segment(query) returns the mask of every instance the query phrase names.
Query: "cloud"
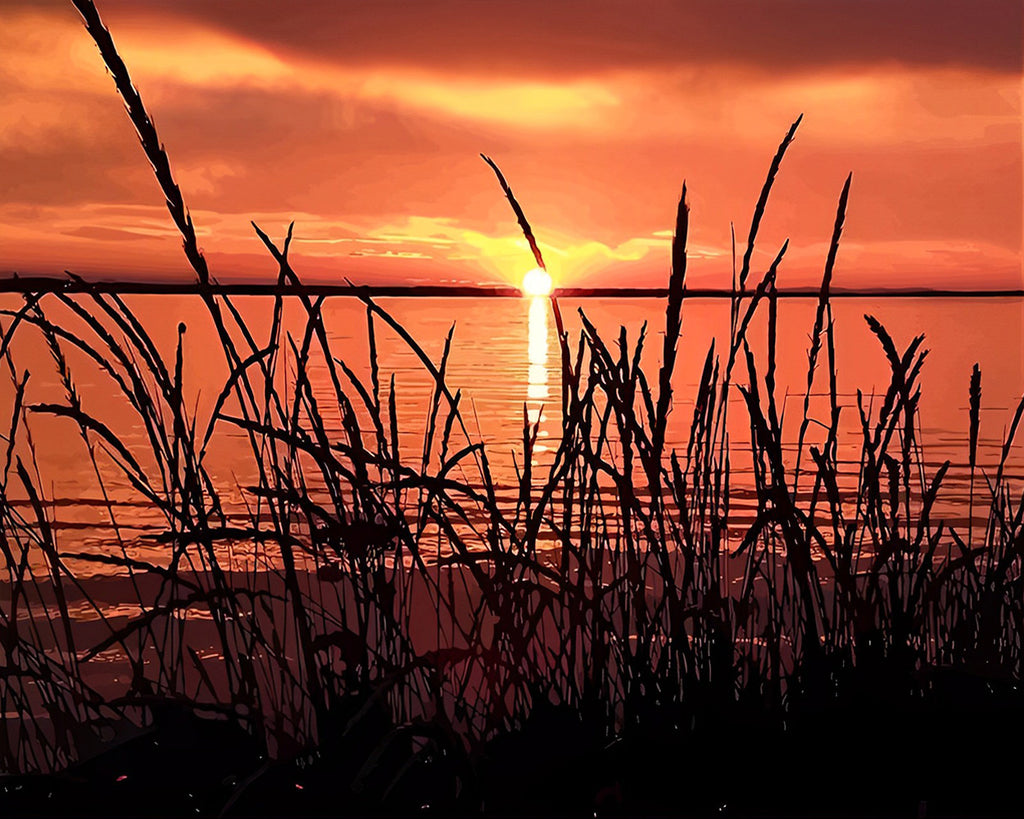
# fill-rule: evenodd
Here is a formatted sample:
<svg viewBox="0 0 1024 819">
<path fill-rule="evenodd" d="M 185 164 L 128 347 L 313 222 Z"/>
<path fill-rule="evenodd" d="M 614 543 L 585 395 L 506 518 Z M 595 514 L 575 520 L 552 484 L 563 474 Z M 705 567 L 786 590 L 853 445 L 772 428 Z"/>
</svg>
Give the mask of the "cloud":
<svg viewBox="0 0 1024 819">
<path fill-rule="evenodd" d="M 411 3 L 400 0 L 326 0 L 302 2 L 283 13 L 277 0 L 250 0 L 241 14 L 233 4 L 180 0 L 173 5 L 135 0 L 106 0 L 102 8 L 111 21 L 128 28 L 163 27 L 173 19 L 252 41 L 291 60 L 312 58 L 340 65 L 425 66 L 460 74 L 552 77 L 589 75 L 596 69 L 631 69 L 683 64 L 698 65 L 742 64 L 773 74 L 894 62 L 910 66 L 946 66 L 1014 73 L 1021 68 L 1021 6 L 1014 0 L 810 0 L 719 0 L 701 3 L 567 0 L 522 0 L 516 3 L 457 0 Z"/>
<path fill-rule="evenodd" d="M 610 276 L 618 269 L 659 282 L 679 185 L 687 178 L 693 210 L 691 237 L 695 275 L 718 277 L 726 271 L 730 221 L 742 236 L 772 153 L 795 114 L 806 118 L 779 176 L 761 232 L 767 254 L 791 237 L 795 272 L 813 279 L 817 265 L 795 251 L 828 240 L 842 178 L 855 171 L 844 253 L 868 275 L 885 260 L 854 247 L 908 254 L 887 267 L 909 277 L 963 265 L 984 272 L 977 253 L 990 254 L 994 280 L 1021 254 L 1020 10 L 1017 3 L 884 3 L 867 0 L 617 4 L 537 3 L 304 3 L 289 7 L 211 3 L 104 2 L 100 7 L 154 117 L 207 252 L 238 276 L 259 257 L 249 218 L 269 229 L 298 220 L 296 248 L 318 276 L 357 262 L 359 275 L 515 279 L 528 261 L 509 209 L 477 152 L 492 154 L 506 171 L 546 249 L 566 280 Z M 181 253 L 150 170 L 97 54 L 69 5 L 11 2 L 0 40 L 0 201 L 6 265 L 131 269 L 114 236 L 162 225 L 165 232 L 130 242 L 137 269 L 178 269 Z M 921 254 L 917 245 L 938 248 L 975 247 L 971 254 Z"/>
</svg>

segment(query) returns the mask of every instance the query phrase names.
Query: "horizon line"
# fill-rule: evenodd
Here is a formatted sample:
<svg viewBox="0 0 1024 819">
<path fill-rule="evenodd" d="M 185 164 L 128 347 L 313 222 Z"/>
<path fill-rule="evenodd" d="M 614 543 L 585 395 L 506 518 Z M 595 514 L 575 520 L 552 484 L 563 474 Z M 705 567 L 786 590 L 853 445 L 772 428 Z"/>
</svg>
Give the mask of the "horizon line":
<svg viewBox="0 0 1024 819">
<path fill-rule="evenodd" d="M 0 293 L 41 293 L 153 295 L 190 295 L 206 290 L 216 295 L 233 296 L 265 296 L 284 295 L 399 297 L 463 297 L 530 298 L 517 287 L 508 285 L 374 285 L 321 283 L 303 284 L 283 284 L 264 282 L 212 282 L 206 286 L 198 282 L 88 280 L 50 276 L 14 276 L 0 277 Z M 920 287 L 870 288 L 830 287 L 829 296 L 837 298 L 874 297 L 883 298 L 909 298 L 920 297 L 943 298 L 970 297 L 1007 298 L 1024 297 L 1024 288 L 983 289 L 927 288 Z M 550 297 L 565 298 L 666 298 L 669 291 L 667 286 L 654 287 L 554 287 Z M 686 296 L 693 298 L 751 298 L 755 290 L 734 291 L 730 288 L 694 287 L 685 289 Z M 779 298 L 819 298 L 821 288 L 789 287 L 776 290 Z"/>
</svg>

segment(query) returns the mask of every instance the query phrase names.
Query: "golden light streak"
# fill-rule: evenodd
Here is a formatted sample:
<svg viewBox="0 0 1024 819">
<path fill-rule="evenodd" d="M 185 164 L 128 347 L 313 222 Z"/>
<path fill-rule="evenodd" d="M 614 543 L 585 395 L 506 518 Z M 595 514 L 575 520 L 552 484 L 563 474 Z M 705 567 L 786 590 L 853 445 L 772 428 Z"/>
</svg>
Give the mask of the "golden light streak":
<svg viewBox="0 0 1024 819">
<path fill-rule="evenodd" d="M 527 395 L 530 400 L 542 401 L 548 398 L 549 393 L 547 384 L 548 380 L 547 360 L 548 346 L 548 324 L 547 320 L 548 300 L 545 296 L 535 296 L 531 298 L 528 322 L 528 386 Z"/>
</svg>

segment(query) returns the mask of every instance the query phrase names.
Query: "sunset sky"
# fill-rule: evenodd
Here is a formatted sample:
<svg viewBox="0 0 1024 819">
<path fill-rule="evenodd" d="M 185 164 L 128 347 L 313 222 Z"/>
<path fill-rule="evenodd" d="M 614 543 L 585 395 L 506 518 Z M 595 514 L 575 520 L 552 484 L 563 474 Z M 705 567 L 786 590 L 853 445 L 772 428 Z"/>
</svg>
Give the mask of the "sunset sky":
<svg viewBox="0 0 1024 819">
<path fill-rule="evenodd" d="M 98 0 L 99 7 L 164 141 L 214 276 L 222 280 L 264 279 L 276 272 L 248 220 L 280 238 L 295 219 L 294 267 L 307 279 L 380 283 L 517 282 L 533 261 L 481 151 L 498 161 L 527 211 L 557 285 L 649 286 L 665 281 L 675 204 L 684 177 L 690 190 L 692 284 L 727 286 L 730 274 L 729 221 L 743 238 L 772 153 L 797 114 L 806 115 L 770 201 L 756 265 L 762 270 L 787 236 L 793 247 L 779 275 L 782 286 L 813 285 L 820 273 L 843 179 L 854 172 L 847 228 L 836 276 L 838 286 L 1020 287 L 1022 282 L 1022 17 L 1020 0 L 798 0 L 634 3 L 470 0 L 437 2 L 246 2 Z M 65 269 L 96 278 L 178 278 L 191 276 L 153 176 L 97 51 L 70 3 L 5 1 L 0 43 L 0 274 L 59 274 Z"/>
</svg>

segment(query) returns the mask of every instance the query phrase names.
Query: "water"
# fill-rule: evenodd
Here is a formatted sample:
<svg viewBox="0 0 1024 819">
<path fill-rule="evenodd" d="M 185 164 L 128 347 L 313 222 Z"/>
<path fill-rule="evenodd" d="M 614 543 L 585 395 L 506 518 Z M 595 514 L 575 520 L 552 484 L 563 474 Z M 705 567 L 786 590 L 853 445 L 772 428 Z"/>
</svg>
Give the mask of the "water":
<svg viewBox="0 0 1024 819">
<path fill-rule="evenodd" d="M 859 388 L 868 403 L 887 388 L 890 374 L 884 352 L 862 316 L 871 313 L 885 325 L 901 351 L 920 332 L 930 353 L 922 375 L 921 422 L 926 463 L 931 470 L 951 460 L 942 513 L 962 519 L 967 503 L 968 386 L 972 365 L 981 365 L 983 395 L 979 462 L 990 469 L 998 460 L 1005 432 L 1024 387 L 1024 300 L 1011 298 L 891 299 L 845 298 L 834 300 L 838 389 L 843 410 L 839 456 L 853 473 L 861 446 L 855 394 Z M 449 387 L 462 390 L 462 407 L 470 438 L 484 442 L 499 491 L 511 501 L 517 466 L 522 464 L 524 417 L 539 428 L 533 467 L 542 473 L 550 461 L 560 433 L 560 355 L 548 299 L 405 299 L 381 299 L 381 303 L 439 364 L 448 330 L 455 324 L 446 376 Z M 43 494 L 52 504 L 52 523 L 62 548 L 108 547 L 116 538 L 96 470 L 115 509 L 121 536 L 131 539 L 164 528 L 159 514 L 98 448 L 95 468 L 72 421 L 38 416 L 32 419 L 34 453 Z M 184 393 L 203 429 L 228 372 L 213 327 L 199 298 L 187 296 L 133 296 L 125 299 L 172 368 L 179 321 L 183 324 Z M 685 307 L 668 435 L 670 445 L 685 446 L 699 377 L 711 342 L 724 358 L 728 340 L 729 304 L 724 299 L 689 300 Z M 379 320 L 375 323 L 380 382 L 385 403 L 393 375 L 402 452 L 415 461 L 420 454 L 435 383 L 413 350 Z M 560 303 L 574 351 L 581 324 L 577 311 L 581 307 L 613 349 L 622 325 L 632 346 L 647 321 L 643 363 L 650 382 L 656 385 L 663 341 L 664 303 L 649 299 L 594 299 Z M 816 304 L 813 299 L 786 299 L 779 304 L 777 396 L 784 401 L 787 440 L 795 441 L 807 375 L 807 352 Z M 65 353 L 82 406 L 120 436 L 147 468 L 155 471 L 141 424 L 107 375 L 83 355 L 70 348 Z M 244 490 L 256 477 L 243 433 L 223 423 L 214 435 L 206 463 L 230 513 L 244 516 L 249 501 Z M 370 381 L 366 312 L 359 300 L 333 297 L 324 303 L 324 316 L 333 351 L 368 385 Z M 52 357 L 38 331 L 23 326 L 12 348 L 16 371 L 30 370 L 25 403 L 67 402 Z M 314 392 L 332 435 L 342 438 L 341 419 L 325 365 L 313 368 Z M 731 428 L 736 486 L 750 482 L 750 459 L 742 450 L 750 434 L 738 403 Z M 252 297 L 234 300 L 255 338 L 265 340 L 270 326 L 271 300 Z M 828 421 L 827 377 L 822 356 L 811 400 L 811 417 Z M 84 326 L 53 300 L 43 299 L 51 320 L 75 333 Z M 15 389 L 7 377 L 0 386 L 0 429 L 8 430 Z M 300 344 L 303 325 L 300 304 L 289 303 L 284 324 Z M 763 376 L 765 326 L 756 319 L 749 334 Z M 1019 446 L 1010 461 L 1012 476 L 1020 476 Z M 14 453 L 31 462 L 23 435 Z M 11 480 L 7 495 L 19 499 L 18 481 Z M 745 508 L 738 503 L 736 524 L 741 527 Z M 809 439 L 824 437 L 813 423 Z"/>
<path fill-rule="evenodd" d="M 260 671 L 267 712 L 288 713 L 290 699 L 275 688 L 279 662 L 301 675 L 292 591 L 284 585 L 280 554 L 266 541 L 221 537 L 213 547 L 231 588 L 263 595 L 244 617 L 232 619 L 223 637 L 212 619 L 221 609 L 208 601 L 189 602 L 190 583 L 214 589 L 204 548 L 183 549 L 173 585 L 158 571 L 133 571 L 87 558 L 128 556 L 159 567 L 168 565 L 172 549 L 152 538 L 169 527 L 157 506 L 127 480 L 95 432 L 91 457 L 74 421 L 33 412 L 14 438 L 13 464 L 20 459 L 42 499 L 68 579 L 56 584 L 51 556 L 24 535 L 38 524 L 16 468 L 7 469 L 4 497 L 28 523 L 3 539 L 5 552 L 28 557 L 27 582 L 0 581 L 0 605 L 21 623 L 22 655 L 50 657 L 75 686 L 78 680 L 108 699 L 134 691 L 138 667 L 162 690 L 201 692 L 199 674 L 214 681 L 213 700 L 229 702 L 228 671 L 244 651 Z M 968 461 L 968 383 L 975 362 L 984 372 L 979 462 L 988 475 L 999 461 L 1006 428 L 1024 390 L 1022 299 L 837 299 L 835 303 L 837 391 L 842 407 L 838 453 L 845 488 L 855 483 L 861 446 L 856 394 L 870 410 L 890 382 L 887 358 L 862 316 L 876 315 L 903 350 L 917 332 L 925 334 L 930 352 L 922 377 L 920 422 L 926 480 L 948 459 L 952 464 L 932 516 L 965 530 L 971 501 Z M 495 299 L 382 299 L 383 304 L 437 364 L 455 323 L 445 380 L 460 396 L 469 439 L 485 444 L 500 504 L 515 509 L 524 423 L 537 428 L 533 475 L 539 485 L 559 443 L 561 366 L 549 300 Z M 338 623 L 355 629 L 354 587 L 365 582 L 375 590 L 375 605 L 394 607 L 415 655 L 457 644 L 455 623 L 486 646 L 494 612 L 480 607 L 481 591 L 461 564 L 443 569 L 432 557 L 453 551 L 429 525 L 417 531 L 417 549 L 430 566 L 409 572 L 387 552 L 390 582 L 379 567 L 364 572 L 352 558 L 352 540 L 345 535 L 346 578 L 321 574 L 324 556 L 301 563 L 297 581 L 316 634 L 334 634 Z M 73 311 L 47 296 L 42 305 L 64 337 L 59 367 L 44 337 L 32 326 L 19 327 L 0 389 L 0 435 L 10 429 L 17 383 L 25 383 L 24 404 L 69 403 L 58 369 L 66 367 L 81 408 L 119 436 L 161 496 L 168 493 L 138 415 L 102 367 L 68 342 L 75 337 L 98 338 Z M 172 373 L 181 324 L 182 390 L 202 438 L 229 370 L 210 317 L 197 297 L 137 296 L 125 300 Z M 382 403 L 395 403 L 402 459 L 418 474 L 435 386 L 416 351 L 379 320 L 374 324 Z M 729 330 L 728 302 L 692 299 L 685 307 L 667 438 L 670 446 L 685 448 L 699 376 L 712 341 L 723 358 Z M 621 324 L 631 346 L 648 323 L 642 365 L 650 383 L 656 384 L 663 343 L 664 303 L 635 299 L 562 302 L 562 312 L 574 350 L 582 307 L 614 353 Z M 796 299 L 779 303 L 777 392 L 791 465 L 806 387 L 808 343 L 816 302 Z M 258 474 L 247 436 L 223 419 L 214 428 L 204 462 L 231 523 L 249 526 Z M 729 546 L 739 545 L 756 509 L 746 412 L 736 390 L 730 396 L 731 488 Z M 333 351 L 369 389 L 372 379 L 365 307 L 354 299 L 334 298 L 324 304 L 324 322 Z M 563 658 L 566 612 L 557 603 L 546 609 L 528 596 L 522 610 L 541 612 L 545 618 L 531 645 L 541 650 L 533 674 L 579 673 L 587 657 L 577 631 L 572 632 L 573 653 Z M 311 388 L 332 445 L 346 441 L 341 412 L 323 359 L 310 368 Z M 241 298 L 234 301 L 254 339 L 267 343 L 273 306 L 269 299 Z M 825 421 L 830 408 L 823 357 L 810 400 L 810 418 Z M 19 708 L 38 724 L 48 716 L 33 678 Z M 303 345 L 302 305 L 289 302 L 283 324 L 297 346 Z M 763 379 L 766 327 L 762 318 L 751 324 L 749 339 Z M 1024 444 L 1016 444 L 1007 471 L 1016 494 L 1024 480 Z M 294 394 L 293 355 L 283 357 L 278 388 L 285 401 Z M 722 559 L 722 584 L 728 592 L 744 581 L 741 563 Z M 464 672 L 471 697 L 489 662 L 482 653 Z M 152 635 L 141 629 L 119 646 L 109 642 L 114 631 L 147 623 L 158 612 Z M 586 568 L 625 575 L 623 560 L 605 565 L 603 546 Z M 250 650 L 253 633 L 280 638 L 283 648 Z M 617 613 L 609 621 L 629 646 L 639 637 Z M 985 481 L 974 485 L 975 519 L 985 516 Z M 306 489 L 316 498 L 316 464 L 306 461 Z M 450 476 L 472 484 L 479 476 L 470 465 Z M 436 474 L 442 453 L 434 445 L 426 472 Z M 825 430 L 812 422 L 807 443 L 820 444 Z M 590 529 L 615 526 L 614 507 Z M 367 640 L 390 652 L 386 631 Z M 68 664 L 85 647 L 99 652 L 90 659 Z M 608 577 L 587 575 L 587 595 Z M 333 654 L 324 660 L 336 674 L 341 661 Z M 464 444 L 457 428 L 448 455 Z M 419 715 L 412 699 L 403 718 Z M 760 651 L 737 641 L 738 651 Z M 327 562 L 340 556 L 325 548 Z"/>
</svg>

